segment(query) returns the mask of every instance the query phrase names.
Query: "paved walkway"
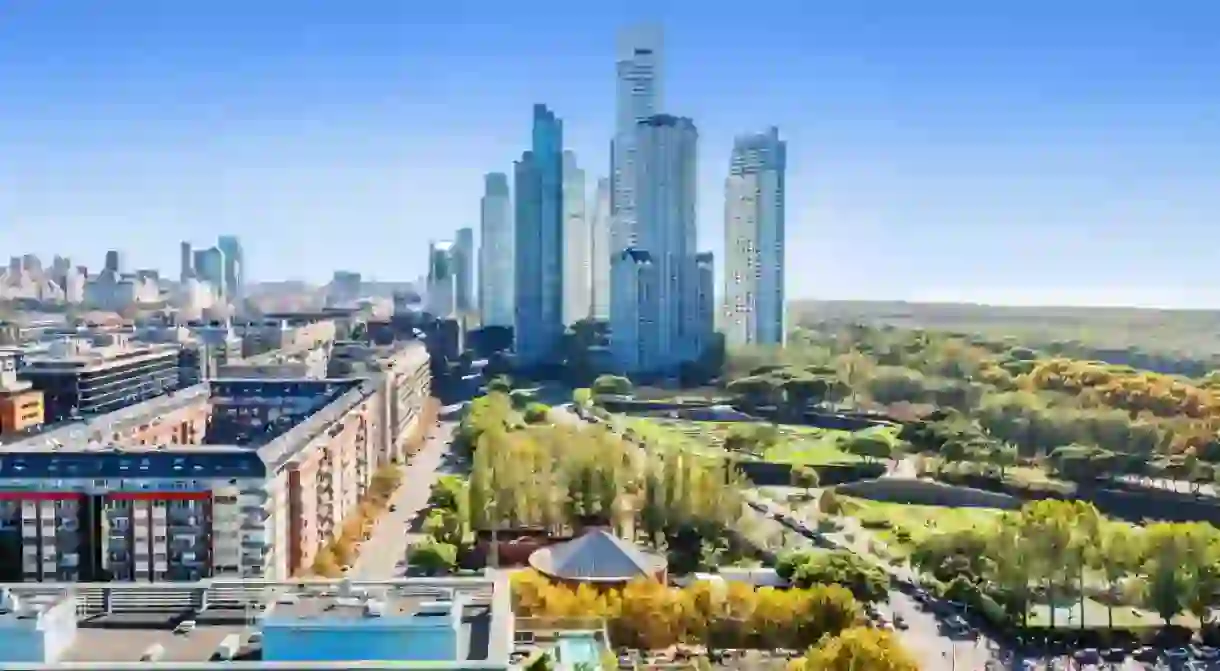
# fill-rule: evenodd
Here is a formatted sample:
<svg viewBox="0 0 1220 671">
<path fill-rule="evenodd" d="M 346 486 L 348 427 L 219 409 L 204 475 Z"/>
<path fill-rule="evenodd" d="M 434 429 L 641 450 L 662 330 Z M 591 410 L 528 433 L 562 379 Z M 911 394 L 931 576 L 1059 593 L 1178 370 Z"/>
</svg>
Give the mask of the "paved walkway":
<svg viewBox="0 0 1220 671">
<path fill-rule="evenodd" d="M 356 563 L 348 575 L 356 579 L 381 579 L 401 576 L 407 546 L 413 539 L 409 531 L 411 520 L 425 507 L 430 494 L 430 488 L 445 471 L 446 458 L 449 453 L 456 423 L 444 422 L 439 426 L 431 427 L 422 448 L 403 469 L 403 481 L 390 502 L 395 511 L 386 510 L 377 523 L 370 538 L 362 544 Z"/>
</svg>

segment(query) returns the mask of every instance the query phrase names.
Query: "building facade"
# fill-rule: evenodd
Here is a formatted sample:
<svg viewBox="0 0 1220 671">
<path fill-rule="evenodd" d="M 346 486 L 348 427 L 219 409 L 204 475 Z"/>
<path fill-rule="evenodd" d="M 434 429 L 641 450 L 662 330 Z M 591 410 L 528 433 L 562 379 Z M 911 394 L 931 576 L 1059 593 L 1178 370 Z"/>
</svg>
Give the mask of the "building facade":
<svg viewBox="0 0 1220 671">
<path fill-rule="evenodd" d="M 562 121 L 543 104 L 534 106 L 532 137 L 532 147 L 515 166 L 516 217 L 515 226 L 515 306 L 514 331 L 517 362 L 525 367 L 546 364 L 556 353 L 564 332 L 563 313 L 563 160 L 562 156 L 563 138 Z"/>
<path fill-rule="evenodd" d="M 641 25 L 629 28 L 619 34 L 616 49 L 616 109 L 615 132 L 611 145 L 611 247 L 613 255 L 635 243 L 636 215 L 635 211 L 636 195 L 635 157 L 638 144 L 636 134 L 639 123 L 658 114 L 663 109 L 662 66 L 662 35 L 660 27 Z"/>
<path fill-rule="evenodd" d="M 227 300 L 232 303 L 236 303 L 244 297 L 243 291 L 246 273 L 243 247 L 238 237 L 233 235 L 218 236 L 217 246 L 224 254 L 223 293 Z"/>
<path fill-rule="evenodd" d="M 465 314 L 473 310 L 475 303 L 474 291 L 475 285 L 475 246 L 473 228 L 464 227 L 457 230 L 454 245 L 455 304 L 457 312 Z"/>
<path fill-rule="evenodd" d="M 479 286 L 478 299 L 482 326 L 499 326 L 512 327 L 514 323 L 514 240 L 513 213 L 508 177 L 503 173 L 489 173 L 484 180 L 484 194 L 481 200 L 481 234 L 479 254 Z"/>
<path fill-rule="evenodd" d="M 635 164 L 635 188 L 636 244 L 634 248 L 648 253 L 656 278 L 657 317 L 645 327 L 656 330 L 645 339 L 657 347 L 657 354 L 635 359 L 654 363 L 659 367 L 651 370 L 635 368 L 627 362 L 620 363 L 627 372 L 663 373 L 676 371 L 681 363 L 698 357 L 692 335 L 696 328 L 691 322 L 696 289 L 692 284 L 694 256 L 696 251 L 696 170 L 698 133 L 691 119 L 658 114 L 638 124 Z M 628 337 L 617 328 L 626 319 L 615 316 L 612 309 L 611 339 Z M 634 288 L 613 282 L 610 292 L 626 291 L 630 296 Z M 624 301 L 612 299 L 613 306 L 622 306 Z"/>
<path fill-rule="evenodd" d="M 46 354 L 26 357 L 21 376 L 43 395 L 46 422 L 58 422 L 82 415 L 106 413 L 167 393 L 179 387 L 179 353 L 181 348 L 178 344 L 144 345 L 130 343 L 120 334 L 109 344 L 99 347 L 77 338 L 71 338 L 56 342 Z"/>
<path fill-rule="evenodd" d="M 779 345 L 785 343 L 785 197 L 786 143 L 779 138 L 778 130 L 774 127 L 763 133 L 738 137 L 734 143 L 725 197 L 724 332 L 728 345 L 758 344 Z"/>
<path fill-rule="evenodd" d="M 590 208 L 590 291 L 591 295 L 590 315 L 593 319 L 605 321 L 610 319 L 610 273 L 611 259 L 614 253 L 611 243 L 611 216 L 610 212 L 611 186 L 609 178 L 601 178 L 597 182 Z"/>
<path fill-rule="evenodd" d="M 286 578 L 308 570 L 322 545 L 329 541 L 366 496 L 377 468 L 393 460 L 393 451 L 414 424 L 428 399 L 428 355 L 418 342 L 395 355 L 394 377 L 378 372 L 362 380 L 213 380 L 207 385 L 92 420 L 6 446 L 0 468 L 0 568 L 11 582 L 79 581 L 174 582 L 213 577 Z"/>
<path fill-rule="evenodd" d="M 653 371 L 663 368 L 667 355 L 661 348 L 658 324 L 660 320 L 659 286 L 660 282 L 659 268 L 648 251 L 628 248 L 615 255 L 611 264 L 612 282 L 614 286 L 611 309 L 611 353 L 617 366 L 626 372 Z"/>
<path fill-rule="evenodd" d="M 455 244 L 451 241 L 435 241 L 430 243 L 429 252 L 429 263 L 427 285 L 427 310 L 434 316 L 441 319 L 453 316 L 457 310 L 457 297 L 455 251 Z"/>
<path fill-rule="evenodd" d="M 591 286 L 591 239 L 586 206 L 585 171 L 578 166 L 575 152 L 565 151 L 563 155 L 563 207 L 564 229 L 563 284 L 563 322 L 568 326 L 590 316 Z"/>
</svg>

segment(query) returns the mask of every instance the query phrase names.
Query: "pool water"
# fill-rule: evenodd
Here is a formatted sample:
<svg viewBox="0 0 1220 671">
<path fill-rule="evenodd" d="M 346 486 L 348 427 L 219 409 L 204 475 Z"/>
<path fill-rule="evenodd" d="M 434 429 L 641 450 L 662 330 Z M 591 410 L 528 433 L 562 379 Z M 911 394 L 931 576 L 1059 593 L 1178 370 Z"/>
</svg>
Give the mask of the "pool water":
<svg viewBox="0 0 1220 671">
<path fill-rule="evenodd" d="M 572 634 L 561 634 L 558 638 L 556 646 L 558 666 L 565 671 L 569 671 L 579 665 L 587 665 L 591 669 L 601 669 L 601 647 L 595 634 L 589 633 L 574 633 Z"/>
</svg>

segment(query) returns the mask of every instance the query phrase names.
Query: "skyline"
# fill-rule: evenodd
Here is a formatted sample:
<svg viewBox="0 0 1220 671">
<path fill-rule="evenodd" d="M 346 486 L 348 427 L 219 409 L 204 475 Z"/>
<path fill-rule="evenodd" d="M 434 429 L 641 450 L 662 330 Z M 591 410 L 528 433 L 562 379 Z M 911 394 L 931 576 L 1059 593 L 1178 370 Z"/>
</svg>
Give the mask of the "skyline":
<svg viewBox="0 0 1220 671">
<path fill-rule="evenodd" d="M 802 12 L 799 3 L 775 2 L 769 34 L 733 33 L 732 17 L 686 2 L 668 3 L 658 14 L 590 8 L 579 14 L 547 1 L 525 10 L 461 1 L 409 13 L 393 2 L 363 2 L 358 10 L 319 3 L 267 2 L 253 12 L 227 0 L 200 7 L 165 7 L 136 0 L 102 11 L 74 1 L 8 8 L 0 32 L 0 248 L 99 265 L 105 249 L 122 248 L 133 268 L 154 265 L 173 276 L 178 242 L 232 233 L 243 238 L 251 278 L 326 281 L 337 268 L 384 280 L 411 280 L 426 269 L 427 242 L 478 224 L 484 173 L 507 172 L 529 141 L 529 115 L 535 101 L 556 111 L 590 185 L 607 175 L 614 120 L 614 53 L 616 32 L 629 22 L 658 21 L 665 31 L 665 112 L 692 117 L 700 129 L 699 244 L 723 259 L 724 184 L 733 137 L 776 125 L 789 144 L 788 298 L 953 299 L 1001 303 L 1144 304 L 1171 307 L 1220 307 L 1220 290 L 1207 286 L 1220 230 L 1206 225 L 1218 205 L 1220 115 L 1216 115 L 1220 49 L 1203 41 L 1217 9 L 1178 15 L 1089 2 L 1065 10 L 1040 1 L 1000 15 L 956 2 L 939 3 L 945 13 L 914 11 L 891 2 L 884 16 L 837 7 Z"/>
</svg>

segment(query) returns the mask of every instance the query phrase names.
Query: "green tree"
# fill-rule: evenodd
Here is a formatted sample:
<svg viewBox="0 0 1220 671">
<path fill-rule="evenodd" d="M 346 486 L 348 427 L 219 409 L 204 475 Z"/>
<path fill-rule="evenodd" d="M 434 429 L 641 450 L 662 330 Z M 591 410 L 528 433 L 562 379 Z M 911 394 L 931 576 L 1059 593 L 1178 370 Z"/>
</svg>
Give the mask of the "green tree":
<svg viewBox="0 0 1220 671">
<path fill-rule="evenodd" d="M 818 487 L 820 483 L 818 474 L 816 470 L 807 466 L 798 466 L 791 469 L 792 486 L 804 489 L 806 497 L 811 497 L 811 490 Z"/>
<path fill-rule="evenodd" d="M 455 545 L 431 541 L 425 541 L 414 546 L 408 554 L 408 564 L 419 569 L 427 575 L 441 575 L 450 573 L 455 569 L 457 561 L 457 549 Z"/>
<path fill-rule="evenodd" d="M 596 378 L 591 386 L 592 392 L 596 395 L 630 395 L 633 391 L 633 386 L 630 379 L 622 376 L 608 375 L 601 375 Z"/>
</svg>

